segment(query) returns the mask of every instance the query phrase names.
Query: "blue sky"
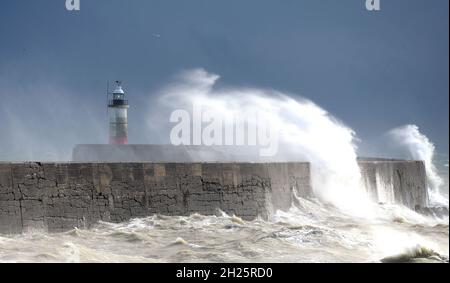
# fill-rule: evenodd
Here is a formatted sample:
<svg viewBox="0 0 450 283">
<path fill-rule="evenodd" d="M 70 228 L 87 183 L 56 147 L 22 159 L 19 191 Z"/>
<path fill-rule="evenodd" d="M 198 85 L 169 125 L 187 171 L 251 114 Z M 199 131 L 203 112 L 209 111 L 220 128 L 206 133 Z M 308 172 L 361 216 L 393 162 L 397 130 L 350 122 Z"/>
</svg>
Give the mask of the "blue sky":
<svg viewBox="0 0 450 283">
<path fill-rule="evenodd" d="M 28 156 L 23 149 L 26 145 L 62 142 L 69 148 L 76 143 L 96 143 L 106 141 L 106 131 L 99 120 L 105 119 L 105 86 L 107 80 L 121 79 L 125 81 L 130 100 L 134 105 L 130 115 L 130 140 L 136 143 L 152 142 L 151 135 L 141 135 L 145 103 L 180 71 L 193 68 L 202 68 L 221 76 L 221 84 L 270 88 L 304 96 L 314 101 L 353 128 L 362 140 L 373 141 L 390 129 L 406 124 L 416 124 L 436 145 L 439 151 L 448 155 L 449 117 L 449 75 L 448 0 L 381 0 L 382 12 L 367 12 L 364 0 L 296 0 L 274 1 L 264 0 L 228 1 L 193 0 L 185 1 L 163 0 L 81 0 L 81 12 L 66 12 L 64 0 L 3 0 L 0 6 L 0 119 L 5 122 L 0 124 L 0 160 L 18 155 Z M 27 144 L 20 144 L 22 139 L 28 139 Z M 13 132 L 16 125 L 22 132 Z"/>
</svg>

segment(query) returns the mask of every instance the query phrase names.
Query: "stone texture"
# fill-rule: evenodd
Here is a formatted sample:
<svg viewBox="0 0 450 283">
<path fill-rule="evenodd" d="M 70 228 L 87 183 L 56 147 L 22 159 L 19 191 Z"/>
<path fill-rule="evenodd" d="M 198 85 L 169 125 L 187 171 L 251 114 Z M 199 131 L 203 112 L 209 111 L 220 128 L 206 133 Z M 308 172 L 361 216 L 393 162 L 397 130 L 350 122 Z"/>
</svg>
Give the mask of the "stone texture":
<svg viewBox="0 0 450 283">
<path fill-rule="evenodd" d="M 0 233 L 16 233 L 25 232 L 31 229 L 42 229 L 50 231 L 63 231 L 76 227 L 87 228 L 99 221 L 120 222 L 136 217 L 143 217 L 155 214 L 172 215 L 189 215 L 193 213 L 199 213 L 207 215 L 216 214 L 218 209 L 230 214 L 234 214 L 249 221 L 258 217 L 267 218 L 277 209 L 286 210 L 291 208 L 293 192 L 302 197 L 312 197 L 313 193 L 310 183 L 310 167 L 308 163 L 294 162 L 296 163 L 56 163 L 0 163 Z M 426 173 L 423 162 L 409 161 L 394 161 L 373 160 L 359 162 L 366 186 L 374 201 L 386 202 L 388 192 L 392 192 L 392 201 L 420 211 L 428 212 L 427 205 Z"/>
<path fill-rule="evenodd" d="M 218 209 L 230 214 L 234 214 L 248 220 L 258 217 L 267 218 L 273 209 L 289 209 L 291 201 L 292 190 L 296 190 L 299 195 L 309 195 L 311 191 L 309 183 L 309 164 L 305 163 L 254 164 L 246 163 L 62 163 L 58 164 L 42 163 L 0 163 L 0 233 L 16 233 L 25 232 L 31 229 L 42 229 L 50 231 L 62 231 L 77 227 L 86 228 L 99 221 L 121 222 L 136 217 L 142 217 L 154 214 L 175 215 L 187 215 L 197 213 L 208 215 L 217 213 Z"/>
</svg>

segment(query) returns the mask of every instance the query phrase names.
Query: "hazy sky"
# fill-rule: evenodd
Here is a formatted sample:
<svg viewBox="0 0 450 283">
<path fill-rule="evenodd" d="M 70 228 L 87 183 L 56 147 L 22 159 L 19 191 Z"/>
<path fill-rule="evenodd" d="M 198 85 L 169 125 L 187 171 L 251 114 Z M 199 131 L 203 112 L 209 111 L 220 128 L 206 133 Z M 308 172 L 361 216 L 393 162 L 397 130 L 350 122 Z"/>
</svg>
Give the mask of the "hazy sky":
<svg viewBox="0 0 450 283">
<path fill-rule="evenodd" d="M 382 12 L 370 12 L 365 9 L 365 0 L 229 0 L 225 1 L 197 0 L 174 1 L 170 0 L 81 0 L 81 12 L 65 11 L 65 0 L 3 0 L 0 4 L 0 135 L 0 160 L 17 156 L 40 157 L 27 149 L 33 145 L 49 152 L 57 140 L 70 148 L 76 143 L 99 143 L 107 141 L 105 94 L 106 80 L 124 80 L 132 108 L 130 115 L 130 141 L 134 143 L 153 142 L 152 133 L 142 134 L 147 102 L 180 71 L 193 68 L 201 68 L 221 76 L 221 83 L 226 85 L 271 88 L 308 97 L 356 130 L 359 138 L 368 141 L 374 140 L 390 129 L 406 124 L 416 124 L 436 145 L 440 152 L 448 154 L 449 134 L 449 75 L 448 0 L 381 0 Z"/>
</svg>

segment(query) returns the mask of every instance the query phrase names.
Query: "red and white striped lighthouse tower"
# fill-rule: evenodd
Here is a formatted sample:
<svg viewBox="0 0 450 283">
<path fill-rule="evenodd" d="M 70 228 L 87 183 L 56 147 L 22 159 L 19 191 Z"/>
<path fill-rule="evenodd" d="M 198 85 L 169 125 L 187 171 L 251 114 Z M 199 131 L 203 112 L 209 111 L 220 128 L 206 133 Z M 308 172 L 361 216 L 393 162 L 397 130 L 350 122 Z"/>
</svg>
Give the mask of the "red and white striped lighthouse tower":
<svg viewBox="0 0 450 283">
<path fill-rule="evenodd" d="M 125 93 L 122 88 L 120 81 L 116 81 L 116 87 L 112 94 L 112 99 L 108 99 L 108 105 L 109 127 L 109 144 L 128 144 L 128 119 L 127 114 L 129 106 L 128 102 L 125 98 Z"/>
</svg>

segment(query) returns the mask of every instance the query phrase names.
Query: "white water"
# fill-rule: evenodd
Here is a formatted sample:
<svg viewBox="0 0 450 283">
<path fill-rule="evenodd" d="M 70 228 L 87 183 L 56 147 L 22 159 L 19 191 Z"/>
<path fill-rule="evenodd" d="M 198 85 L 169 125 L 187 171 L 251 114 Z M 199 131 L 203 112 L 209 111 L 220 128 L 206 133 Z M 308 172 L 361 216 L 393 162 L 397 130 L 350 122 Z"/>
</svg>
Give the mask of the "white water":
<svg viewBox="0 0 450 283">
<path fill-rule="evenodd" d="M 255 220 L 250 222 L 222 213 L 215 216 L 206 216 L 195 214 L 188 216 L 166 216 L 156 215 L 115 224 L 102 222 L 87 230 L 76 229 L 63 233 L 50 234 L 38 231 L 12 236 L 0 235 L 0 262 L 378 262 L 386 257 L 401 255 L 409 260 L 418 260 L 417 250 L 435 251 L 439 258 L 432 259 L 425 256 L 420 260 L 435 261 L 448 261 L 448 223 L 427 218 L 417 214 L 410 210 L 395 206 L 379 206 L 377 213 L 378 217 L 373 219 L 364 219 L 352 217 L 335 208 L 325 205 L 317 200 L 296 198 L 296 204 L 287 212 L 277 211 L 269 221 Z"/>
<path fill-rule="evenodd" d="M 424 161 L 428 180 L 430 205 L 436 205 L 441 206 L 443 205 L 448 206 L 448 199 L 441 195 L 440 189 L 443 184 L 443 180 L 439 175 L 433 161 L 435 153 L 435 146 L 425 135 L 420 132 L 418 126 L 414 125 L 406 125 L 389 131 L 390 135 L 398 144 L 407 148 L 412 159 Z"/>
<path fill-rule="evenodd" d="M 384 176 L 378 172 L 376 174 L 376 182 L 378 197 L 378 201 L 382 203 L 393 204 L 395 204 L 394 187 L 394 185 L 391 179 L 386 180 Z"/>
<path fill-rule="evenodd" d="M 159 117 L 163 108 L 192 110 L 193 105 L 201 105 L 203 110 L 211 112 L 227 126 L 234 121 L 228 117 L 235 117 L 240 113 L 258 112 L 259 117 L 264 117 L 263 121 L 249 121 L 248 124 L 256 123 L 255 127 L 260 127 L 262 123 L 270 123 L 269 129 L 277 131 L 278 153 L 272 160 L 301 160 L 310 161 L 312 168 L 312 185 L 317 196 L 323 201 L 334 205 L 350 213 L 360 216 L 372 216 L 371 203 L 361 180 L 361 176 L 357 161 L 355 141 L 355 132 L 323 109 L 311 101 L 303 98 L 294 99 L 277 91 L 252 88 L 220 88 L 216 86 L 220 76 L 208 73 L 201 69 L 184 73 L 172 84 L 161 91 L 161 97 L 157 108 Z M 152 122 L 156 116 L 152 116 L 148 119 Z"/>
</svg>

